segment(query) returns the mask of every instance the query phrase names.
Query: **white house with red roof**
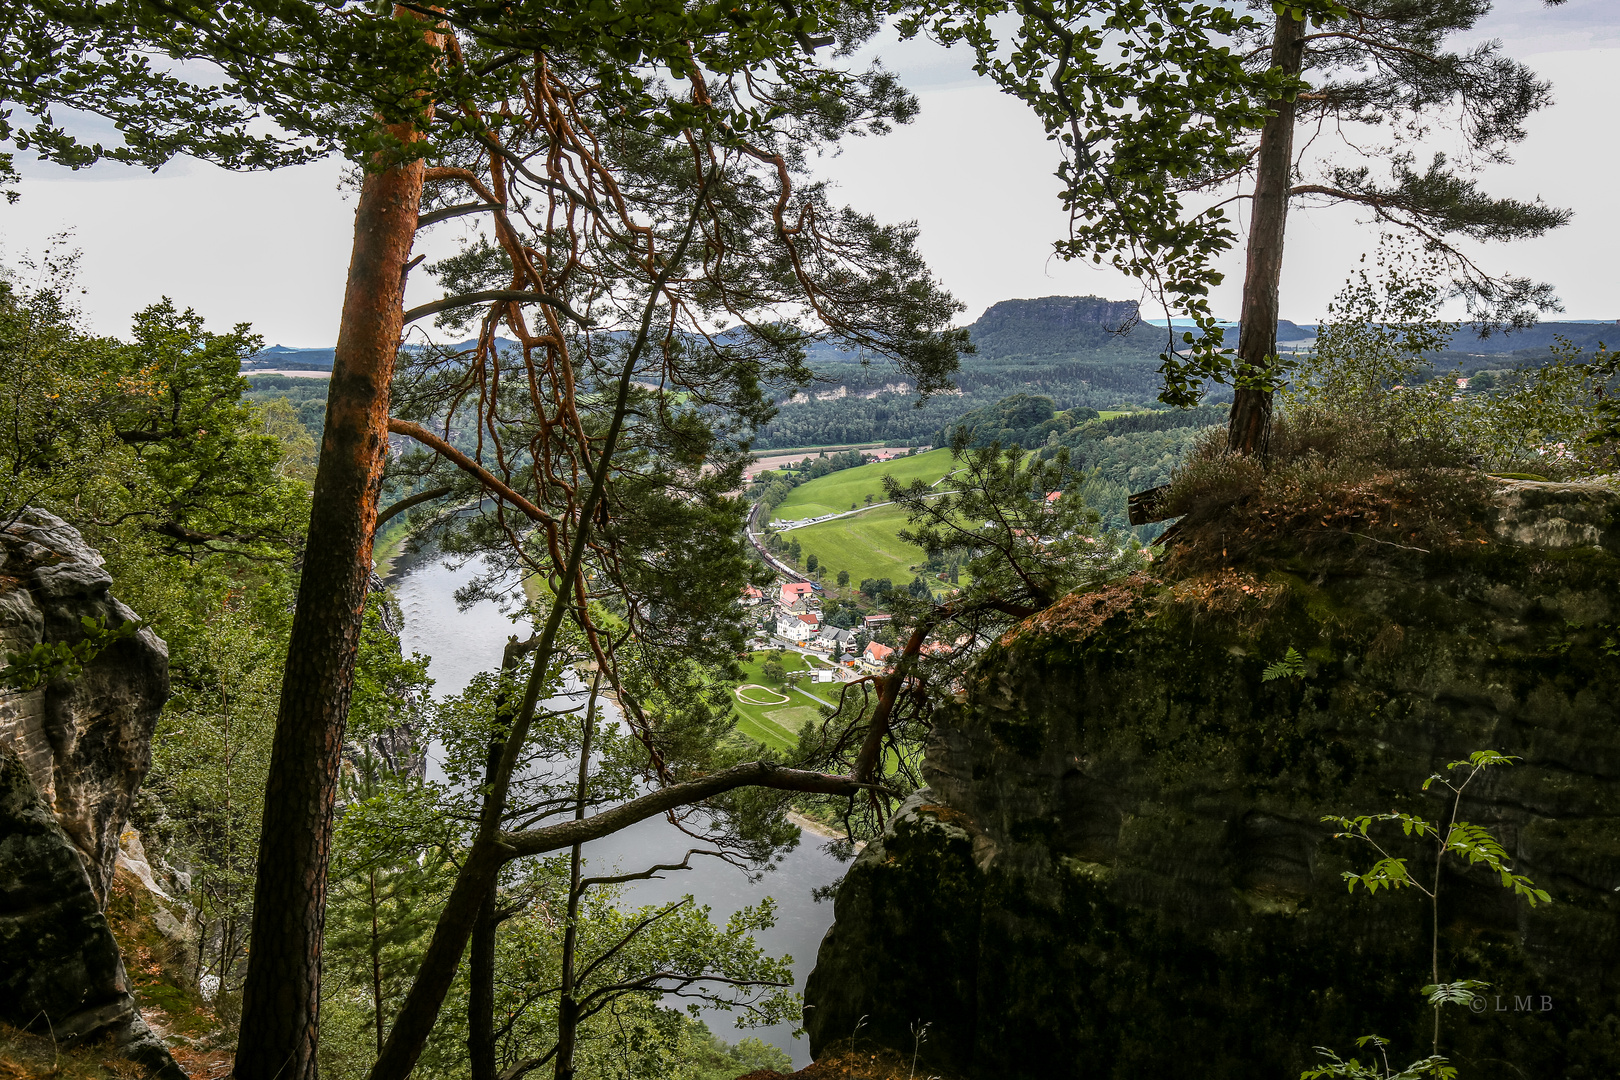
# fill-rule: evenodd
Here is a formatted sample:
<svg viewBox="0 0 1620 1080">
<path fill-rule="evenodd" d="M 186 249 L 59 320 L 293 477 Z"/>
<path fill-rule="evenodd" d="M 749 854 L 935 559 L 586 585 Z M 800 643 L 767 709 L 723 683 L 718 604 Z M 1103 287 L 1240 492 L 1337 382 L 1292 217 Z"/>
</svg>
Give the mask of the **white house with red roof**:
<svg viewBox="0 0 1620 1080">
<path fill-rule="evenodd" d="M 862 659 L 869 665 L 875 668 L 885 667 L 895 650 L 890 647 L 874 641 L 868 643 L 862 655 Z"/>
<path fill-rule="evenodd" d="M 802 613 L 778 612 L 776 627 L 778 635 L 790 641 L 800 644 L 808 642 L 816 633 L 820 626 L 819 614 L 812 612 Z"/>
</svg>

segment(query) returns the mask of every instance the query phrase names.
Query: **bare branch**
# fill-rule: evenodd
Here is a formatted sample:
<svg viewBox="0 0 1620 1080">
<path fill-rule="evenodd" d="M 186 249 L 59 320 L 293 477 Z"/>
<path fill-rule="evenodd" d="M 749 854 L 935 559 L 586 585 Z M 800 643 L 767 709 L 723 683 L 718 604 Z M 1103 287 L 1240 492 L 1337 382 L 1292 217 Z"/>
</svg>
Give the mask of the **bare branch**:
<svg viewBox="0 0 1620 1080">
<path fill-rule="evenodd" d="M 408 324 L 418 319 L 447 310 L 487 302 L 501 301 L 542 303 L 561 312 L 584 329 L 594 326 L 593 322 L 576 312 L 564 301 L 546 293 L 507 289 L 483 291 L 445 298 L 407 310 L 403 317 L 403 323 Z"/>
<path fill-rule="evenodd" d="M 373 529 L 380 529 L 385 522 L 415 506 L 450 494 L 454 489 L 449 486 L 440 486 L 423 491 L 398 501 L 378 513 Z"/>
<path fill-rule="evenodd" d="M 555 519 L 504 483 L 477 462 L 436 434 L 413 422 L 390 418 L 388 422 L 388 430 L 393 433 L 406 435 L 428 446 L 463 470 L 478 478 L 485 486 L 538 523 L 550 525 L 555 524 Z"/>
<path fill-rule="evenodd" d="M 791 791 L 848 796 L 875 786 L 849 777 L 781 767 L 765 761 L 741 764 L 699 779 L 674 784 L 583 820 L 563 822 L 543 828 L 499 835 L 504 860 L 545 853 L 597 839 L 680 806 L 693 804 L 741 787 L 754 786 Z"/>
</svg>

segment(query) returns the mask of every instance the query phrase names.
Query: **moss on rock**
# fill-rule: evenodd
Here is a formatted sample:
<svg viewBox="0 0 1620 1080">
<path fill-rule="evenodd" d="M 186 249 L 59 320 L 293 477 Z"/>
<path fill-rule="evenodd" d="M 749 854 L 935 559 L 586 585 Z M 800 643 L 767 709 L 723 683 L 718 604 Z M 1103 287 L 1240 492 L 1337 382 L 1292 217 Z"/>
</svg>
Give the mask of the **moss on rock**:
<svg viewBox="0 0 1620 1080">
<path fill-rule="evenodd" d="M 1598 485 L 1511 484 L 1478 493 L 1459 528 L 1432 512 L 1421 536 L 1298 535 L 1299 515 L 1222 561 L 1206 521 L 1154 579 L 1137 578 L 1105 594 L 1071 597 L 1008 634 L 982 657 L 964 699 L 938 715 L 924 772 L 932 786 L 851 869 L 806 999 L 813 1049 L 829 1046 L 863 1015 L 874 1039 L 905 1048 L 912 1023 L 933 1021 L 940 1063 L 981 1077 L 1297 1076 L 1322 1045 L 1348 1052 L 1357 1036 L 1377 1031 L 1408 1059 L 1427 1054 L 1430 1015 L 1418 990 L 1429 981 L 1427 909 L 1416 894 L 1347 894 L 1341 873 L 1368 865 L 1370 851 L 1333 839 L 1321 816 L 1401 810 L 1441 817 L 1439 791 L 1420 792 L 1424 777 L 1479 748 L 1520 758 L 1471 786 L 1461 816 L 1490 828 L 1554 903 L 1528 910 L 1486 873 L 1447 873 L 1442 908 L 1443 976 L 1489 980 L 1508 1005 L 1479 1015 L 1453 1010 L 1443 1044 L 1466 1076 L 1620 1076 L 1620 519 L 1620 494 Z M 1304 658 L 1304 673 L 1265 680 L 1264 669 L 1292 648 Z M 1397 852 L 1424 866 L 1416 845 Z"/>
</svg>

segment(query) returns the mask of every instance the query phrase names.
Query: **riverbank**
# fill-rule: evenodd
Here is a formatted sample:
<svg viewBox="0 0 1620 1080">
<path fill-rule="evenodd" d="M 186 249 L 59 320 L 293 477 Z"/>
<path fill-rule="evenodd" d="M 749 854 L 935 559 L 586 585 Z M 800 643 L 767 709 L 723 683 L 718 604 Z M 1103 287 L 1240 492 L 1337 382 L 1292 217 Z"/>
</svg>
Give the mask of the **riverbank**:
<svg viewBox="0 0 1620 1080">
<path fill-rule="evenodd" d="M 805 832 L 824 839 L 833 840 L 841 840 L 845 838 L 845 833 L 795 811 L 788 811 L 785 815 L 789 821 Z M 865 846 L 865 841 L 855 841 L 854 847 L 857 852 L 863 850 Z"/>
</svg>

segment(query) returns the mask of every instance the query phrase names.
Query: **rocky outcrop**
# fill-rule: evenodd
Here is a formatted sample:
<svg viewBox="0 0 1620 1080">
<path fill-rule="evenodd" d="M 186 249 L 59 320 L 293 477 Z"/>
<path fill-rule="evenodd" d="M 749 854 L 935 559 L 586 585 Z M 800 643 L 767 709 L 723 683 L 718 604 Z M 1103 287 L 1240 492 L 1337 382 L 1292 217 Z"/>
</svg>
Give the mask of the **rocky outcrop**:
<svg viewBox="0 0 1620 1080">
<path fill-rule="evenodd" d="M 1321 531 L 1306 552 L 1283 535 L 1247 544 L 1243 563 L 1140 577 L 1100 593 L 1071 596 L 1007 634 L 976 666 L 964 699 L 939 715 L 924 766 L 929 785 L 850 868 L 806 992 L 806 1025 L 817 1056 L 859 1035 L 908 1050 L 915 1025 L 931 1023 L 927 1046 L 940 1066 L 979 1077 L 1288 1077 L 1317 1062 L 1315 1046 L 1353 1054 L 1358 1035 L 1382 1034 L 1403 1063 L 1428 1053 L 1431 1016 L 1418 989 L 1430 982 L 1428 908 L 1416 892 L 1348 893 L 1341 874 L 1370 867 L 1376 852 L 1335 836 L 1322 816 L 1402 810 L 1443 819 L 1450 805 L 1424 778 L 1480 748 L 1520 758 L 1470 783 L 1459 816 L 1487 827 L 1554 902 L 1529 908 L 1485 872 L 1448 870 L 1442 877 L 1441 977 L 1491 982 L 1482 1010 L 1447 1009 L 1442 1047 L 1467 1076 L 1591 1077 L 1620 1075 L 1620 493 L 1606 486 L 1503 484 L 1463 522 L 1447 547 Z M 1423 848 L 1393 831 L 1384 838 L 1417 872 L 1434 873 Z M 1262 672 L 1293 647 L 1305 660 L 1301 673 L 1267 680 Z"/>
<path fill-rule="evenodd" d="M 109 1041 L 114 1052 L 146 1066 L 149 1074 L 180 1080 L 185 1076 L 139 1014 L 119 949 L 104 914 L 133 798 L 149 767 L 152 729 L 169 693 L 167 648 L 149 629 L 114 641 L 87 662 L 75 677 L 54 679 L 29 692 L 0 691 L 0 1022 L 48 1033 L 63 1046 Z M 30 510 L 0 532 L 0 641 L 7 653 L 26 653 L 39 643 L 77 643 L 85 637 L 84 618 L 99 619 L 109 629 L 137 621 L 136 614 L 109 594 L 111 579 L 75 530 L 50 514 Z"/>
<path fill-rule="evenodd" d="M 120 954 L 78 849 L 43 802 L 27 768 L 11 746 L 0 744 L 0 1019 L 15 1026 L 47 1031 L 65 1048 L 106 1039 L 114 1051 L 147 1067 L 150 1074 L 169 1080 L 185 1080 L 185 1075 L 139 1014 Z"/>
<path fill-rule="evenodd" d="M 64 830 L 84 860 L 99 904 L 105 905 L 132 800 L 150 765 L 150 735 L 169 693 L 167 646 L 148 629 L 116 642 L 95 657 L 74 680 L 55 680 L 29 692 L 0 691 L 0 742 L 11 744 Z M 109 628 L 137 620 L 136 614 L 109 593 L 112 583 L 99 557 L 71 526 L 47 513 L 29 509 L 0 535 L 0 651 L 21 653 L 41 642 L 78 642 L 84 634 L 81 618 L 101 619 Z"/>
</svg>

